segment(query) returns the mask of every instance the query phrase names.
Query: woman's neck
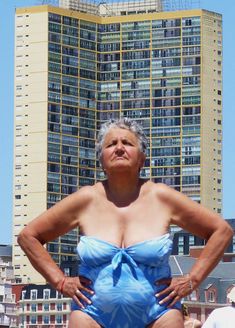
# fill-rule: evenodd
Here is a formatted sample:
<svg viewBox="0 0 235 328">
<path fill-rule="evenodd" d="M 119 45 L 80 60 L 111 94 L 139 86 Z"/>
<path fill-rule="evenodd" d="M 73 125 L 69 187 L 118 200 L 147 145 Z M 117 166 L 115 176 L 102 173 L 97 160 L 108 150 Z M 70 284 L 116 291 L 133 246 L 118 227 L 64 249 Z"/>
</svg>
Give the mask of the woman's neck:
<svg viewBox="0 0 235 328">
<path fill-rule="evenodd" d="M 112 201 L 115 205 L 122 207 L 127 206 L 138 198 L 140 192 L 140 188 L 143 182 L 139 177 L 140 176 L 121 176 L 120 174 L 116 177 L 113 176 L 108 178 L 105 182 L 104 185 L 108 200 Z"/>
</svg>

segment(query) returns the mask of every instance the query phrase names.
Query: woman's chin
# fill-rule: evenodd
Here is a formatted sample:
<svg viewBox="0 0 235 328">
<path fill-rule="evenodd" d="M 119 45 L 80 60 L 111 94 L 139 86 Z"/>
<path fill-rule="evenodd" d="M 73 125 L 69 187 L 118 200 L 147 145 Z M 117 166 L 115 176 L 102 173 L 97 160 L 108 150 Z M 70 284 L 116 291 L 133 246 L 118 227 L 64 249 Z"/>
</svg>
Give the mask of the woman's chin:
<svg viewBox="0 0 235 328">
<path fill-rule="evenodd" d="M 126 166 L 120 166 L 122 165 L 114 167 L 110 170 L 111 175 L 112 174 L 129 174 L 131 177 L 133 174 L 133 170 L 134 172 L 133 168 Z"/>
</svg>

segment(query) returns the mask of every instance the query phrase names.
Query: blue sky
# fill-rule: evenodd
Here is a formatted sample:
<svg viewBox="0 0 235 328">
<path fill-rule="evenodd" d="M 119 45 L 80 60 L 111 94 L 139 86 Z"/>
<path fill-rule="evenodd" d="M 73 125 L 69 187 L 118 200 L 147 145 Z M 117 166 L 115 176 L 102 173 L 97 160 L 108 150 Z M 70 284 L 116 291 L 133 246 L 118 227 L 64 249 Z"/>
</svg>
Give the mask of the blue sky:
<svg viewBox="0 0 235 328">
<path fill-rule="evenodd" d="M 0 63 L 0 161 L 0 175 L 1 189 L 0 193 L 1 197 L 0 215 L 0 244 L 10 244 L 12 239 L 11 235 L 12 217 L 12 180 L 13 158 L 13 108 L 14 86 L 14 18 L 15 8 L 18 7 L 36 5 L 41 2 L 38 0 L 0 0 L 0 38 L 1 42 Z M 235 28 L 234 20 L 235 6 L 235 0 L 229 0 L 223 1 L 219 0 L 200 0 L 201 8 L 217 12 L 223 15 L 223 79 L 224 83 L 223 92 L 223 156 L 223 216 L 226 218 L 235 218 L 235 201 L 234 197 L 235 171 L 235 153 L 234 149 L 235 135 L 235 130 L 234 126 L 235 118 L 234 98 L 235 86 L 234 80 L 235 76 L 235 62 L 234 58 L 235 48 L 234 36 Z"/>
</svg>

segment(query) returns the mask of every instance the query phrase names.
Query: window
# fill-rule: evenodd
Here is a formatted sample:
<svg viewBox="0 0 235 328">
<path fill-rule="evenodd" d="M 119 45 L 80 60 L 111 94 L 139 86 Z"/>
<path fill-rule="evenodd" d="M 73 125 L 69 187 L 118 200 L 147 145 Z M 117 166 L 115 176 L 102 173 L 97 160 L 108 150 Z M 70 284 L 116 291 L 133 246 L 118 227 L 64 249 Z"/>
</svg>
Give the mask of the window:
<svg viewBox="0 0 235 328">
<path fill-rule="evenodd" d="M 70 276 L 70 270 L 71 272 L 70 268 L 64 268 L 64 272 L 65 276 Z"/>
<path fill-rule="evenodd" d="M 49 324 L 50 322 L 50 317 L 48 315 L 44 315 L 46 316 L 43 316 L 43 323 L 45 324 Z"/>
<path fill-rule="evenodd" d="M 56 322 L 57 324 L 61 324 L 62 322 L 62 316 L 60 315 L 56 315 Z"/>
<path fill-rule="evenodd" d="M 30 319 L 31 323 L 32 324 L 36 324 L 37 322 L 37 317 L 35 316 L 31 316 L 31 321 Z"/>
<path fill-rule="evenodd" d="M 57 303 L 56 307 L 57 309 L 57 311 L 62 311 L 62 303 Z"/>
<path fill-rule="evenodd" d="M 31 294 L 30 292 L 31 298 L 32 300 L 36 300 L 37 298 L 37 290 L 31 290 Z"/>
<path fill-rule="evenodd" d="M 182 245 L 180 246 L 184 245 L 184 236 L 179 236 L 178 241 L 178 245 Z"/>
<path fill-rule="evenodd" d="M 32 312 L 36 312 L 37 311 L 37 307 L 36 304 L 32 303 L 34 304 L 31 304 L 31 310 Z"/>
<path fill-rule="evenodd" d="M 233 285 L 231 285 L 226 291 L 227 298 L 226 299 L 226 303 L 230 304 L 231 302 L 230 298 L 228 298 L 228 296 L 232 290 L 235 286 Z"/>
<path fill-rule="evenodd" d="M 47 289 L 46 290 L 45 289 L 43 293 L 44 295 L 44 299 L 49 299 L 50 297 L 50 291 L 51 290 Z"/>
<path fill-rule="evenodd" d="M 208 298 L 208 302 L 215 302 L 215 292 L 213 291 L 208 291 L 208 296 L 207 294 Z"/>
<path fill-rule="evenodd" d="M 183 255 L 184 253 L 184 247 L 182 246 L 178 246 L 178 255 Z"/>
<path fill-rule="evenodd" d="M 189 236 L 189 245 L 192 246 L 194 245 L 195 241 L 195 237 L 193 236 Z"/>
<path fill-rule="evenodd" d="M 44 303 L 44 311 L 49 311 L 49 303 Z"/>
<path fill-rule="evenodd" d="M 25 299 L 26 291 L 24 289 L 21 294 L 21 299 L 24 300 Z"/>
</svg>

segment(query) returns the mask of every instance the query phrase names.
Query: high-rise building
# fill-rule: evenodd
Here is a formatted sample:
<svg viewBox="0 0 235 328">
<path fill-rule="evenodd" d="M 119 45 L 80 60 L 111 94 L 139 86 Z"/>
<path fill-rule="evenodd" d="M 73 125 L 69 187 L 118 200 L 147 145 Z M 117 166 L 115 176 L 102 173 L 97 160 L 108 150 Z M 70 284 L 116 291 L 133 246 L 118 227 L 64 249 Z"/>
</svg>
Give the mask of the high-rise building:
<svg viewBox="0 0 235 328">
<path fill-rule="evenodd" d="M 221 213 L 222 179 L 221 149 L 222 145 L 222 18 L 220 14 L 199 9 L 161 12 L 160 1 L 155 3 L 155 8 L 145 2 L 134 10 L 131 4 L 112 8 L 97 6 L 96 11 L 89 2 L 86 9 L 68 7 L 69 1 L 61 1 L 61 5 L 67 2 L 67 8 L 46 6 L 16 9 L 15 42 L 15 133 L 14 156 L 14 223 L 13 252 L 15 275 L 19 282 L 29 281 L 43 283 L 43 279 L 32 268 L 17 243 L 16 238 L 19 232 L 28 222 L 54 204 L 83 185 L 92 184 L 103 176 L 96 159 L 95 148 L 96 133 L 102 121 L 122 116 L 133 118 L 142 124 L 150 141 L 150 149 L 141 175 L 149 177 L 154 181 L 168 184 L 216 212 Z M 79 232 L 75 230 L 45 246 L 57 263 L 75 259 L 75 251 Z"/>
</svg>

